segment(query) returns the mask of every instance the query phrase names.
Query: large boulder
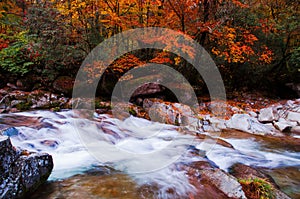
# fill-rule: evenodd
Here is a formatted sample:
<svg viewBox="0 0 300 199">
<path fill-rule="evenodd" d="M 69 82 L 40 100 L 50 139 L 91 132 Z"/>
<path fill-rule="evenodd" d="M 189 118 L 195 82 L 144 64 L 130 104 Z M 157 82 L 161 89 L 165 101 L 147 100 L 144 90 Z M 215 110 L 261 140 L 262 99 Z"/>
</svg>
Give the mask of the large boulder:
<svg viewBox="0 0 300 199">
<path fill-rule="evenodd" d="M 159 99 L 145 99 L 143 103 L 143 106 L 152 121 L 153 121 L 170 124 L 181 126 L 185 126 L 191 130 L 195 130 L 199 129 L 200 125 L 200 121 L 197 114 L 192 110 L 190 106 L 179 103 L 175 103 L 165 102 Z"/>
<path fill-rule="evenodd" d="M 57 78 L 53 83 L 53 89 L 58 92 L 60 92 L 67 95 L 67 96 L 71 96 L 72 94 L 74 82 L 75 81 L 74 78 L 73 78 L 66 76 L 61 76 Z"/>
<path fill-rule="evenodd" d="M 137 88 L 131 96 L 133 98 L 141 97 L 146 96 L 151 96 L 151 95 L 164 92 L 166 88 L 163 86 L 157 83 L 148 83 L 146 84 L 145 84 Z"/>
<path fill-rule="evenodd" d="M 11 199 L 23 197 L 27 194 L 35 191 L 38 186 L 45 182 L 51 173 L 53 166 L 53 162 L 52 158 L 49 154 L 41 153 L 32 153 L 18 149 L 14 148 L 11 143 L 9 137 L 5 136 L 0 136 L 0 174 L 0 198 L 5 199 Z"/>
</svg>

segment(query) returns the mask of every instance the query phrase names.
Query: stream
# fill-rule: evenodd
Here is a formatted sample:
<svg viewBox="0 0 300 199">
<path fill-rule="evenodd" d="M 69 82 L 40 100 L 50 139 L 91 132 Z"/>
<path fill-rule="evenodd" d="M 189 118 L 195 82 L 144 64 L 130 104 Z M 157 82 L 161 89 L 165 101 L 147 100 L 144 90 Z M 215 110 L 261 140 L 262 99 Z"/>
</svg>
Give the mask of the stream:
<svg viewBox="0 0 300 199">
<path fill-rule="evenodd" d="M 233 148 L 227 147 L 214 143 L 197 140 L 193 135 L 180 133 L 177 126 L 158 123 L 131 116 L 122 121 L 105 114 L 94 114 L 94 119 L 90 120 L 81 118 L 69 109 L 62 112 L 38 111 L 0 115 L 1 124 L 13 125 L 18 131 L 11 136 L 12 145 L 31 151 L 40 152 L 47 152 L 53 156 L 54 168 L 48 180 L 47 191 L 35 193 L 33 198 L 83 198 L 89 196 L 89 198 L 137 198 L 142 196 L 146 198 L 187 198 L 191 194 L 197 192 L 196 188 L 192 185 L 185 171 L 178 168 L 180 164 L 191 164 L 198 161 L 208 161 L 226 172 L 235 163 L 240 163 L 261 168 L 267 171 L 283 189 L 286 193 L 295 198 L 300 196 L 297 191 L 299 187 L 300 163 L 300 145 L 297 141 L 293 148 L 287 147 L 283 144 L 277 146 L 262 138 L 258 139 L 254 136 L 237 136 L 236 132 L 230 137 L 230 131 L 223 133 L 222 139 L 231 144 Z M 61 195 L 54 195 L 65 185 L 66 192 Z M 286 173 L 285 177 L 280 177 L 279 172 Z M 218 135 L 211 133 L 212 138 Z M 76 133 L 80 127 L 80 134 Z M 88 139 L 92 141 L 87 144 Z"/>
</svg>

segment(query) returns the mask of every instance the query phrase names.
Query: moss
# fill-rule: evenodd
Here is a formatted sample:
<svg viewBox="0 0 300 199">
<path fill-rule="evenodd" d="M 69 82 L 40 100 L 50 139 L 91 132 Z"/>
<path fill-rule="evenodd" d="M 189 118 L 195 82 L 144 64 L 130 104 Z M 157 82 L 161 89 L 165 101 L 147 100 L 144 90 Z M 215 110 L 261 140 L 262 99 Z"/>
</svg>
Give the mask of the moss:
<svg viewBox="0 0 300 199">
<path fill-rule="evenodd" d="M 260 178 L 250 178 L 248 179 L 239 179 L 239 182 L 242 186 L 247 198 L 252 199 L 274 199 L 273 187 L 271 183 L 264 179 Z"/>
<path fill-rule="evenodd" d="M 111 105 L 107 105 L 107 103 L 105 103 L 99 99 L 96 99 L 95 102 L 95 109 L 112 109 Z"/>
<path fill-rule="evenodd" d="M 25 111 L 30 109 L 32 105 L 32 102 L 22 102 L 18 104 L 17 103 L 16 108 L 21 111 Z"/>
<path fill-rule="evenodd" d="M 59 112 L 60 111 L 60 107 L 55 107 L 51 109 L 53 112 Z"/>
<path fill-rule="evenodd" d="M 129 107 L 128 110 L 129 114 L 135 116 L 137 116 L 137 113 L 133 108 Z"/>
</svg>

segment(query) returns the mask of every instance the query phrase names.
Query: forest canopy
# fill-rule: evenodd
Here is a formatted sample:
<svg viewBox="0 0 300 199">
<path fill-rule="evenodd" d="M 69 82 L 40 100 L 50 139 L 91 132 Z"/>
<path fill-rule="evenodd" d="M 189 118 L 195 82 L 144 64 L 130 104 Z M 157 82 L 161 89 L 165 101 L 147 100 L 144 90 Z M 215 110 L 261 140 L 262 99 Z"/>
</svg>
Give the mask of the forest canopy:
<svg viewBox="0 0 300 199">
<path fill-rule="evenodd" d="M 233 90 L 240 87 L 257 88 L 268 88 L 293 82 L 298 84 L 300 77 L 300 31 L 299 2 L 295 0 L 0 0 L 0 73 L 4 83 L 20 78 L 29 78 L 46 86 L 50 85 L 58 77 L 64 75 L 75 77 L 76 73 L 87 54 L 102 41 L 123 31 L 140 27 L 161 27 L 179 31 L 191 37 L 204 47 L 211 55 L 222 73 L 226 87 Z M 171 66 L 194 81 L 194 85 L 201 85 L 201 81 L 195 80 L 193 69 L 184 59 L 167 51 L 149 50 L 142 50 L 127 54 L 115 61 L 109 72 L 119 74 L 125 73 L 128 69 L 146 62 L 164 63 Z"/>
</svg>

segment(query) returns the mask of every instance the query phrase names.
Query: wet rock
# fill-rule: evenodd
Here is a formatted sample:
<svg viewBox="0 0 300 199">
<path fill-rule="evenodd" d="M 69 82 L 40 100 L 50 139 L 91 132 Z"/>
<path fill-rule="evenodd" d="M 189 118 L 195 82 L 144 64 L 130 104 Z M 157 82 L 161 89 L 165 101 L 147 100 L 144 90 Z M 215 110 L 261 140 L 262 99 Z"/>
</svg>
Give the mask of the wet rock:
<svg viewBox="0 0 300 199">
<path fill-rule="evenodd" d="M 130 177 L 125 174 L 117 173 L 118 172 L 110 173 L 103 173 L 103 171 L 94 171 L 84 174 L 80 175 L 76 175 L 64 180 L 59 181 L 49 182 L 43 185 L 34 193 L 29 196 L 32 199 L 59 198 L 64 199 L 68 198 L 77 199 L 118 198 L 134 199 L 139 198 L 154 198 L 152 194 L 148 194 L 144 197 L 140 197 L 138 188 L 136 184 Z"/>
<path fill-rule="evenodd" d="M 193 193 L 191 198 L 219 199 L 229 199 L 246 198 L 241 186 L 238 182 L 236 178 L 227 173 L 220 169 L 212 162 L 206 158 L 202 158 L 202 161 L 200 158 L 199 160 L 189 164 L 184 164 L 181 169 L 185 170 L 190 182 L 196 189 L 195 193 Z"/>
<path fill-rule="evenodd" d="M 50 155 L 43 153 L 24 153 L 20 150 L 16 150 L 12 145 L 9 138 L 6 136 L 0 136 L 0 170 L 1 174 L 0 179 L 0 198 L 5 199 L 10 199 L 19 198 L 25 196 L 25 194 L 33 192 L 37 187 L 46 181 L 52 171 L 53 165 L 52 157 Z"/>
<path fill-rule="evenodd" d="M 233 107 L 232 106 L 231 111 L 235 113 L 239 113 L 243 111 L 239 108 L 237 107 Z"/>
<path fill-rule="evenodd" d="M 6 89 L 0 89 L 0 95 L 3 96 L 7 95 L 8 94 L 8 90 Z"/>
<path fill-rule="evenodd" d="M 97 109 L 96 112 L 99 113 L 109 113 L 113 114 L 113 116 L 121 120 L 123 120 L 127 118 L 131 115 L 149 120 L 150 119 L 147 112 L 141 107 L 131 103 L 120 103 L 112 104 L 112 106 L 110 106 L 110 102 L 106 107 L 108 108 Z M 112 109 L 111 111 L 111 107 L 113 107 Z"/>
<path fill-rule="evenodd" d="M 289 132 L 292 127 L 292 126 L 287 123 L 283 122 L 278 122 L 274 123 L 275 128 L 281 131 L 282 132 Z"/>
<path fill-rule="evenodd" d="M 17 158 L 17 152 L 14 150 L 9 138 L 6 136 L 0 136 L 0 160 L 1 158 L 0 165 L 0 172 L 1 174 L 0 179 L 3 173 L 4 174 L 9 168 L 12 162 L 14 162 Z"/>
<path fill-rule="evenodd" d="M 220 145 L 225 147 L 234 149 L 234 148 L 231 144 L 224 140 L 220 138 L 215 138 L 211 136 L 205 134 L 201 134 L 197 133 L 196 136 L 197 139 L 204 140 L 209 143 L 216 143 Z"/>
<path fill-rule="evenodd" d="M 204 180 L 208 181 L 215 186 L 229 198 L 240 198 L 238 199 L 246 198 L 245 194 L 242 189 L 242 187 L 239 183 L 236 178 L 226 173 L 220 169 L 213 169 L 209 170 L 203 170 L 201 173 L 201 178 Z"/>
<path fill-rule="evenodd" d="M 40 142 L 41 144 L 52 148 L 56 148 L 57 147 L 59 143 L 55 140 L 44 140 Z"/>
<path fill-rule="evenodd" d="M 238 164 L 233 165 L 230 169 L 230 173 L 234 176 L 239 179 L 255 179 L 253 178 L 267 179 L 268 182 L 272 185 L 273 189 L 273 191 L 272 191 L 274 194 L 276 199 L 290 199 L 290 197 L 289 197 L 279 189 L 278 185 L 277 185 L 272 177 L 256 169 L 249 166 L 238 163 Z"/>
<path fill-rule="evenodd" d="M 10 88 L 15 90 L 19 88 L 15 85 L 11 83 L 7 83 L 7 86 Z"/>
</svg>

